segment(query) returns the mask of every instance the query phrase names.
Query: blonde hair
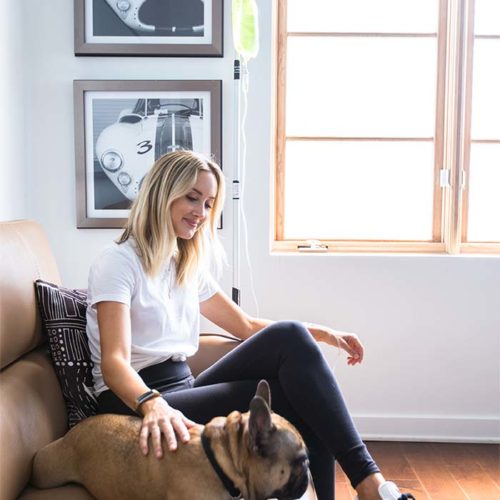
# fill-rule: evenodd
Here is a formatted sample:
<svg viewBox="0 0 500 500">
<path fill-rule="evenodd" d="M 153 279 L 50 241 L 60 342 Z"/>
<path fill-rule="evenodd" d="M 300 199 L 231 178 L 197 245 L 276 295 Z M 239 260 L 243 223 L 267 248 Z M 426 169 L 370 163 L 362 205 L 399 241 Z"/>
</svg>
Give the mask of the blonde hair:
<svg viewBox="0 0 500 500">
<path fill-rule="evenodd" d="M 171 258 L 175 258 L 177 270 L 177 285 L 182 286 L 195 276 L 200 266 L 210 259 L 217 264 L 221 262 L 223 255 L 222 247 L 218 239 L 217 228 L 225 196 L 225 181 L 220 167 L 214 162 L 193 151 L 177 151 L 164 155 L 158 159 L 144 178 L 138 196 L 132 205 L 129 217 L 123 233 L 117 241 L 118 245 L 134 237 L 146 274 L 155 277 Z M 174 201 L 186 195 L 194 186 L 201 171 L 211 172 L 215 176 L 217 183 L 217 191 L 213 205 L 206 219 L 191 239 L 176 238 L 171 216 L 171 206 Z"/>
</svg>

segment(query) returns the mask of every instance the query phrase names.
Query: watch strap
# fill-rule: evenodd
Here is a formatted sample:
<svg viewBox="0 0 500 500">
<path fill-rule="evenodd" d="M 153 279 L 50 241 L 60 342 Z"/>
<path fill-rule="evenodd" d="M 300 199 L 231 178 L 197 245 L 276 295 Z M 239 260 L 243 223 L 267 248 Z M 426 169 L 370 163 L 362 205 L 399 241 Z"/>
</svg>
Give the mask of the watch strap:
<svg viewBox="0 0 500 500">
<path fill-rule="evenodd" d="M 147 391 L 135 399 L 135 411 L 138 412 L 142 404 L 149 400 L 157 397 L 161 397 L 161 396 L 160 392 L 155 389 L 152 389 Z"/>
</svg>

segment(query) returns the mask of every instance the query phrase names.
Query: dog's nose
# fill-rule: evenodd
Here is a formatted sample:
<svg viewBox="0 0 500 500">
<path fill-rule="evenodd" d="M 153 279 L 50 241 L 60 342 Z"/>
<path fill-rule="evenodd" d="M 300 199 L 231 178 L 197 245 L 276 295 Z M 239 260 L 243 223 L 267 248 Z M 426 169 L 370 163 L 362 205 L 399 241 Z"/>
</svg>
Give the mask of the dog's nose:
<svg viewBox="0 0 500 500">
<path fill-rule="evenodd" d="M 308 469 L 306 468 L 298 477 L 297 475 L 297 480 L 293 488 L 293 498 L 300 498 L 306 492 L 309 482 L 309 478 Z"/>
<path fill-rule="evenodd" d="M 301 465 L 295 467 L 286 485 L 280 490 L 274 492 L 271 496 L 271 498 L 276 498 L 279 500 L 290 500 L 302 497 L 306 491 L 309 484 L 309 470 L 306 466 L 303 470 Z"/>
<path fill-rule="evenodd" d="M 307 458 L 301 462 L 294 472 L 289 483 L 292 494 L 291 498 L 300 498 L 304 494 L 307 489 L 309 482 L 309 461 Z"/>
</svg>

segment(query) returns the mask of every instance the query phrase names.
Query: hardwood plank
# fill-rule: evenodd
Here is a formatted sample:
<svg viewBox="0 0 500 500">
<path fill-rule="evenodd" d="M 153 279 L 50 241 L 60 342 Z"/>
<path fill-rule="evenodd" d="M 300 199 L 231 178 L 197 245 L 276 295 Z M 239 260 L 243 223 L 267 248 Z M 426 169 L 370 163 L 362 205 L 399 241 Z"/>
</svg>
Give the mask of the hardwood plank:
<svg viewBox="0 0 500 500">
<path fill-rule="evenodd" d="M 421 483 L 424 491 L 434 500 L 452 500 L 467 499 L 467 497 L 449 470 L 447 469 L 446 464 L 439 456 L 435 456 L 432 447 L 432 443 L 402 443 L 401 445 L 405 456 Z"/>
<path fill-rule="evenodd" d="M 403 493 L 412 493 L 418 500 L 464 499 L 473 500 L 500 500 L 500 446 L 487 444 L 420 443 L 374 442 L 367 442 L 368 448 L 386 478 L 395 482 Z M 337 463 L 336 468 L 336 500 L 354 500 L 356 493 L 350 486 L 348 478 Z"/>
<path fill-rule="evenodd" d="M 335 492 L 335 500 L 352 500 L 355 498 L 355 494 L 349 484 L 343 483 L 337 483 L 336 481 Z"/>
<path fill-rule="evenodd" d="M 396 482 L 403 479 L 413 480 L 417 480 L 415 473 L 405 456 L 400 442 L 368 442 L 366 446 L 386 479 Z"/>
<path fill-rule="evenodd" d="M 478 462 L 467 446 L 460 444 L 436 444 L 432 446 L 435 453 L 445 464 L 447 468 L 463 490 L 472 500 L 481 499 L 487 500 L 496 498 L 500 498 L 500 489 L 484 470 Z"/>
<path fill-rule="evenodd" d="M 471 500 L 485 500 L 500 499 L 500 488 L 496 484 L 484 471 L 478 464 L 476 468 L 466 469 L 463 467 L 454 467 L 451 471 L 456 480 Z"/>
<path fill-rule="evenodd" d="M 427 443 L 431 456 L 436 457 L 445 462 L 449 466 L 458 466 L 464 463 L 468 465 L 477 464 L 477 462 L 467 450 L 465 445 L 461 443 Z"/>
<path fill-rule="evenodd" d="M 488 475 L 500 489 L 500 445 L 496 444 L 467 444 L 467 447 L 475 458 Z"/>
</svg>

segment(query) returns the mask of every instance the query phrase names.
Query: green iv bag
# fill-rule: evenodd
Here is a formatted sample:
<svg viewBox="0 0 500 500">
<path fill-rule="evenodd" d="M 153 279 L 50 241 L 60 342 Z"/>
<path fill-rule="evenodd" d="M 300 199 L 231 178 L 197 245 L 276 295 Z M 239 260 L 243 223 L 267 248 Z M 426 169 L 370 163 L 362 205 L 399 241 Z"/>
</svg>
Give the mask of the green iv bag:
<svg viewBox="0 0 500 500">
<path fill-rule="evenodd" d="M 247 61 L 252 58 L 256 57 L 259 49 L 258 26 L 258 9 L 255 0 L 232 0 L 232 12 L 233 40 L 234 46 L 236 51 L 243 60 Z"/>
</svg>

